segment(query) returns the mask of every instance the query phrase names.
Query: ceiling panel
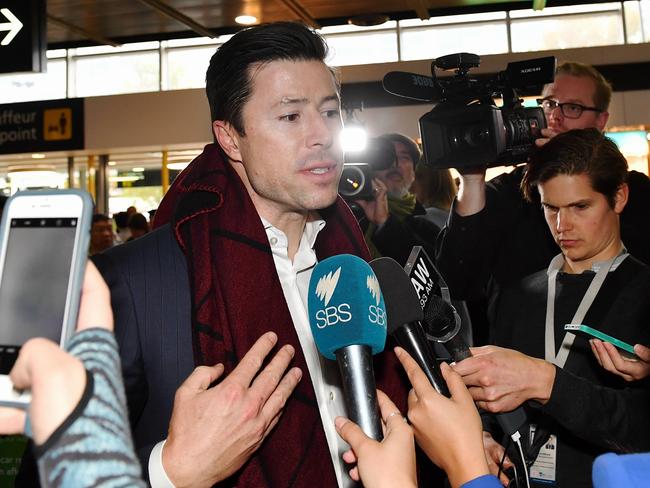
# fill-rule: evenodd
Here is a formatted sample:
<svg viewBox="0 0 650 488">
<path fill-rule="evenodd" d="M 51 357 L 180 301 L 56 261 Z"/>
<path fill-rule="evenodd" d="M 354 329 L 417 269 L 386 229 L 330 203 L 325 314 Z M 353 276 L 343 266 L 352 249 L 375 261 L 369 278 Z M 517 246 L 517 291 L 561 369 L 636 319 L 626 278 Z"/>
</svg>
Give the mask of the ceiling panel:
<svg viewBox="0 0 650 488">
<path fill-rule="evenodd" d="M 105 38 L 122 42 L 136 40 L 155 40 L 173 37 L 195 35 L 185 23 L 171 18 L 150 4 L 158 3 L 177 12 L 217 34 L 231 32 L 239 28 L 234 21 L 235 16 L 244 13 L 255 14 L 261 22 L 284 20 L 299 20 L 299 16 L 287 4 L 296 4 L 321 25 L 330 25 L 350 17 L 365 14 L 387 14 L 395 18 L 416 17 L 416 11 L 423 12 L 427 10 L 433 15 L 437 12 L 449 13 L 451 9 L 468 12 L 483 9 L 522 7 L 529 7 L 532 1 L 473 0 L 252 0 L 48 0 L 48 42 L 51 48 L 69 47 L 96 44 L 92 38 Z"/>
</svg>

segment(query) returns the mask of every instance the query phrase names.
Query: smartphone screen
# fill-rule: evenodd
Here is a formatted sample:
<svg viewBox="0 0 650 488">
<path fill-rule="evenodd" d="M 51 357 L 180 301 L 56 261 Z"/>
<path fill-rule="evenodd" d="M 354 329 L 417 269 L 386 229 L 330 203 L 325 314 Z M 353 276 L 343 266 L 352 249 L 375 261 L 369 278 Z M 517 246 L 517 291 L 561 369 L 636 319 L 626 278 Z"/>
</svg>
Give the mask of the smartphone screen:
<svg viewBox="0 0 650 488">
<path fill-rule="evenodd" d="M 78 222 L 78 218 L 49 218 L 12 218 L 9 222 L 9 228 L 4 266 L 0 282 L 0 305 L 2 326 L 0 328 L 0 347 L 10 354 L 15 347 L 16 355 L 20 346 L 33 337 L 46 337 L 58 343 L 61 338 L 73 253 Z M 8 374 L 13 361 L 2 360 L 0 368 L 0 374 Z"/>
</svg>

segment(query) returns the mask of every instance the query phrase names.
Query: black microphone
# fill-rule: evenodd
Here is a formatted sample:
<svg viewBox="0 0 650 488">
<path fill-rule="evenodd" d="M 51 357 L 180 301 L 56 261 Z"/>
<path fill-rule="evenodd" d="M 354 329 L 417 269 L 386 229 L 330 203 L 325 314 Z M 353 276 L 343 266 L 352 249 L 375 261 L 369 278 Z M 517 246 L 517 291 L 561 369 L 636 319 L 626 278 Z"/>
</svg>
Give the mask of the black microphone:
<svg viewBox="0 0 650 488">
<path fill-rule="evenodd" d="M 370 265 L 378 280 L 384 296 L 388 321 L 388 331 L 396 340 L 417 362 L 437 392 L 446 396 L 450 396 L 448 389 L 431 349 L 420 322 L 423 317 L 423 312 L 420 306 L 417 295 L 410 284 L 409 279 L 401 266 L 394 259 L 383 257 L 371 261 Z"/>
<path fill-rule="evenodd" d="M 468 345 L 459 333 L 461 329 L 461 319 L 451 301 L 451 297 L 446 283 L 422 246 L 414 246 L 404 268 L 410 279 L 412 284 L 418 295 L 420 304 L 424 312 L 423 328 L 429 340 L 442 343 L 456 362 L 470 356 Z"/>
<path fill-rule="evenodd" d="M 392 94 L 405 98 L 409 98 L 415 100 L 427 102 L 432 102 L 435 98 L 436 93 L 433 79 L 429 76 L 420 75 L 412 73 L 397 71 L 392 71 L 385 75 L 382 82 L 384 90 Z"/>
<path fill-rule="evenodd" d="M 460 333 L 460 319 L 454 307 L 442 298 L 436 295 L 432 295 L 427 302 L 424 312 L 423 326 L 427 337 L 431 340 L 442 343 L 452 357 L 453 361 L 458 362 L 466 358 L 471 356 L 469 346 Z"/>
<path fill-rule="evenodd" d="M 408 259 L 405 268 L 420 299 L 419 302 L 424 311 L 423 326 L 427 337 L 434 341 L 443 343 L 454 361 L 458 362 L 472 356 L 469 346 L 460 334 L 460 318 L 452 304 L 449 290 L 443 278 L 424 249 L 420 246 L 414 246 Z M 518 431 L 520 427 L 526 423 L 527 418 L 522 406 L 512 411 L 495 414 L 498 422 L 504 432 L 510 436 Z"/>
</svg>

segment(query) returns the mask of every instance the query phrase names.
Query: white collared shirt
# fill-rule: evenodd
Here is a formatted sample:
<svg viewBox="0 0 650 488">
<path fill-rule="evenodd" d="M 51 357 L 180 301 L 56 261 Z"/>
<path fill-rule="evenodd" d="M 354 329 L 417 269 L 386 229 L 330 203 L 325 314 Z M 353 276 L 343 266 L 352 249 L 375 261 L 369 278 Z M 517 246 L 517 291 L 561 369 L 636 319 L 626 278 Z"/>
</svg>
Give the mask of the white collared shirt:
<svg viewBox="0 0 650 488">
<path fill-rule="evenodd" d="M 341 456 L 350 447 L 338 436 L 333 422 L 337 416 L 347 416 L 337 363 L 323 358 L 319 353 L 314 341 L 309 322 L 307 302 L 309 284 L 312 272 L 317 262 L 316 254 L 313 248 L 317 235 L 325 225 L 325 220 L 315 220 L 307 222 L 297 251 L 292 262 L 288 255 L 288 241 L 286 235 L 266 221 L 262 219 L 271 248 L 274 261 L 282 288 L 303 353 L 315 392 L 319 410 L 338 484 L 342 488 L 357 486 L 348 475 L 346 467 Z M 161 441 L 153 449 L 149 458 L 149 474 L 152 488 L 168 488 L 173 487 L 164 470 L 162 463 L 162 450 L 165 441 Z"/>
</svg>

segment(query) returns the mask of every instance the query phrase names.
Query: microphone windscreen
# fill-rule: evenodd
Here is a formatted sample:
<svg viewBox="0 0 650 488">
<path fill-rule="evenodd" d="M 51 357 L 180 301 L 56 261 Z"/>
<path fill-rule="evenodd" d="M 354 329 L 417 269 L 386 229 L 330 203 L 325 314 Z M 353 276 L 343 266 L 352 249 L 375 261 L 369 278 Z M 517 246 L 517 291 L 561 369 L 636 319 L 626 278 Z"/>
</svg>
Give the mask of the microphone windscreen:
<svg viewBox="0 0 650 488">
<path fill-rule="evenodd" d="M 433 337 L 442 338 L 454 332 L 457 326 L 456 316 L 454 308 L 442 298 L 435 295 L 432 295 L 427 303 L 424 312 L 423 326 L 426 332 Z"/>
<path fill-rule="evenodd" d="M 336 351 L 349 345 L 365 345 L 370 347 L 373 354 L 383 351 L 386 339 L 386 311 L 384 301 L 378 280 L 371 268 L 363 259 L 352 255 L 342 254 L 325 259 L 315 266 L 310 280 L 308 296 L 308 308 L 310 325 L 317 348 L 324 357 L 334 360 Z"/>
<path fill-rule="evenodd" d="M 371 261 L 370 266 L 376 275 L 385 298 L 387 315 L 388 315 L 388 333 L 391 334 L 400 327 L 408 323 L 423 320 L 423 311 L 416 292 L 408 276 L 402 267 L 394 259 L 387 257 L 381 257 Z"/>
</svg>

